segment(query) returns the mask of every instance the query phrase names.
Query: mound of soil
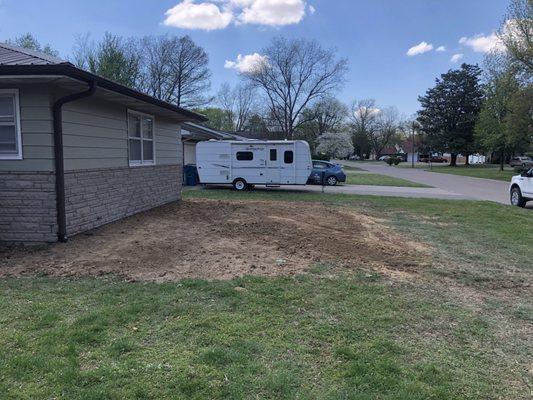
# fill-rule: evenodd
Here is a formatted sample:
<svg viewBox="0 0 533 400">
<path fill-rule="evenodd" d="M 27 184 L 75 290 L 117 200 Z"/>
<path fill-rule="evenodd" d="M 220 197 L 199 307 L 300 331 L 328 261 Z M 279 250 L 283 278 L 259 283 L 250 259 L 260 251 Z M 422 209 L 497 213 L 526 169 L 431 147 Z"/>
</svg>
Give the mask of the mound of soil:
<svg viewBox="0 0 533 400">
<path fill-rule="evenodd" d="M 128 280 L 171 281 L 185 278 L 228 279 L 245 275 L 275 276 L 298 274 L 319 262 L 332 262 L 349 267 L 360 267 L 383 270 L 396 274 L 413 272 L 420 268 L 426 252 L 424 247 L 408 241 L 375 219 L 349 209 L 311 202 L 251 201 L 221 201 L 200 199 L 178 202 L 145 212 L 71 238 L 67 244 L 58 243 L 36 248 L 13 248 L 1 252 L 0 277 L 32 275 L 75 276 L 96 276 L 113 273 Z"/>
</svg>

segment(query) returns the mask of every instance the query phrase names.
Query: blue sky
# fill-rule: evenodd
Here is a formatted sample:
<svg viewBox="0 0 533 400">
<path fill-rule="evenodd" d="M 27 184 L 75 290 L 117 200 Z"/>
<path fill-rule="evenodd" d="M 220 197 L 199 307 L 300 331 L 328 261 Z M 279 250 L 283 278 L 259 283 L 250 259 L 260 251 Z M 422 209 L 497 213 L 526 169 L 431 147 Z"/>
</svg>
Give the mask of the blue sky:
<svg viewBox="0 0 533 400">
<path fill-rule="evenodd" d="M 324 47 L 336 47 L 339 55 L 349 60 L 350 71 L 345 89 L 336 95 L 343 101 L 349 104 L 353 99 L 374 98 L 380 106 L 396 106 L 404 115 L 410 115 L 418 109 L 417 97 L 433 84 L 435 77 L 462 62 L 482 63 L 484 52 L 497 45 L 492 34 L 500 25 L 508 4 L 507 0 L 241 0 L 178 0 L 171 1 L 139 0 L 44 1 L 30 0 L 0 0 L 0 41 L 31 31 L 42 43 L 50 43 L 64 58 L 70 55 L 76 34 L 90 33 L 92 38 L 99 39 L 106 31 L 125 36 L 141 36 L 155 34 L 189 35 L 208 52 L 213 75 L 211 91 L 216 92 L 223 82 L 237 83 L 238 79 L 237 69 L 225 67 L 226 61 L 235 61 L 238 55 L 260 54 L 273 36 L 317 39 Z M 444 46 L 446 51 L 435 51 L 439 46 Z M 458 62 L 450 61 L 454 55 Z M 410 56 L 406 53 L 413 47 Z"/>
</svg>

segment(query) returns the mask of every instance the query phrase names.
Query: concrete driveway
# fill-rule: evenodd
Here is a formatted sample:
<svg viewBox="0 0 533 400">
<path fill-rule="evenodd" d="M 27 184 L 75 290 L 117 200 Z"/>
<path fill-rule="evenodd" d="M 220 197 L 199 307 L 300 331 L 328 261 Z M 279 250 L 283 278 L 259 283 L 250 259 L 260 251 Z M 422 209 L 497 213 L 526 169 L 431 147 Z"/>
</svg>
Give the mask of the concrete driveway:
<svg viewBox="0 0 533 400">
<path fill-rule="evenodd" d="M 351 162 L 349 164 L 373 173 L 386 175 L 432 186 L 449 194 L 471 199 L 492 201 L 504 204 L 509 204 L 509 183 L 502 181 L 480 178 L 469 177 L 449 174 L 429 172 L 422 169 L 401 168 L 389 166 L 385 163 L 363 162 Z M 530 201 L 530 207 L 533 206 Z"/>
</svg>

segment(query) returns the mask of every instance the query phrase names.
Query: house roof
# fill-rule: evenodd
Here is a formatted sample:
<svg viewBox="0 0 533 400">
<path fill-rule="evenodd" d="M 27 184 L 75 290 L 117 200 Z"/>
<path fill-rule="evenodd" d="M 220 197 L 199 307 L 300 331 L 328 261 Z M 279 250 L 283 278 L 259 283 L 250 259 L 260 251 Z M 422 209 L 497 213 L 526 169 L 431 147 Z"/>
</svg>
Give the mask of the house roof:
<svg viewBox="0 0 533 400">
<path fill-rule="evenodd" d="M 42 52 L 17 47 L 4 43 L 0 43 L 0 65 L 45 65 L 64 64 L 68 64 L 68 61 L 47 54 Z"/>
<path fill-rule="evenodd" d="M 42 76 L 57 75 L 66 76 L 73 79 L 87 83 L 93 82 L 100 88 L 108 90 L 182 115 L 186 120 L 198 122 L 204 122 L 208 120 L 205 116 L 161 100 L 103 77 L 78 68 L 69 62 L 46 54 L 38 51 L 29 50 L 2 43 L 0 43 L 0 79 L 3 76 Z"/>
</svg>

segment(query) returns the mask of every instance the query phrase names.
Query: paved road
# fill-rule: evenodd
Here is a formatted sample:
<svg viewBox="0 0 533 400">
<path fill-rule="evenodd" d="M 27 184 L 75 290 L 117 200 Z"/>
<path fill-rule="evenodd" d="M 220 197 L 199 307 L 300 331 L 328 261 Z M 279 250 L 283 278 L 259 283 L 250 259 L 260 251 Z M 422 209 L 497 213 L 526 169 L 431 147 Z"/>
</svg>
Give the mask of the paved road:
<svg viewBox="0 0 533 400">
<path fill-rule="evenodd" d="M 479 200 L 487 200 L 505 204 L 509 204 L 509 196 L 508 191 L 509 183 L 495 180 L 454 175 L 450 174 L 429 172 L 422 169 L 400 168 L 388 166 L 384 163 L 349 163 L 353 165 L 370 172 L 408 180 L 415 182 L 432 186 L 448 193 L 453 194 L 467 198 Z"/>
</svg>

